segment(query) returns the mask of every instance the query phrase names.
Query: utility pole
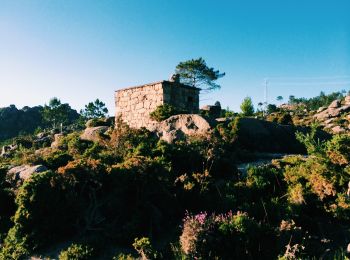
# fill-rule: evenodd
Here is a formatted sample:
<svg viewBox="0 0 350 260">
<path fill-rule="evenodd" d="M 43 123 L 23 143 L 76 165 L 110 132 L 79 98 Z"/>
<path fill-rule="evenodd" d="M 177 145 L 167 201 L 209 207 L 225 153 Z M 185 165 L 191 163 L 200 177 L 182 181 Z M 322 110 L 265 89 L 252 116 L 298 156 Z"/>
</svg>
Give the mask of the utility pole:
<svg viewBox="0 0 350 260">
<path fill-rule="evenodd" d="M 264 92 L 265 102 L 265 106 L 267 106 L 268 102 L 268 80 L 266 77 L 264 84 L 265 87 Z"/>
<path fill-rule="evenodd" d="M 265 105 L 264 109 L 264 113 L 265 115 L 267 111 L 268 101 L 268 78 L 265 78 L 264 83 L 264 100 L 265 98 L 264 105 Z"/>
</svg>

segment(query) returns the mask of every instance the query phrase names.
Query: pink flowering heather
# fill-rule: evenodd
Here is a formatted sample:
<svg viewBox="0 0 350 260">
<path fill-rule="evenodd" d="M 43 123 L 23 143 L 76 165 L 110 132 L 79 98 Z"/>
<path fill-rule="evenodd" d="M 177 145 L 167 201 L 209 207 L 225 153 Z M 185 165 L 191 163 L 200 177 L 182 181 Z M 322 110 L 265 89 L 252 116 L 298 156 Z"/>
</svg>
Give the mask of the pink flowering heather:
<svg viewBox="0 0 350 260">
<path fill-rule="evenodd" d="M 204 225 L 207 217 L 207 213 L 206 212 L 202 212 L 198 214 L 194 217 L 196 221 L 197 221 L 202 225 Z"/>
</svg>

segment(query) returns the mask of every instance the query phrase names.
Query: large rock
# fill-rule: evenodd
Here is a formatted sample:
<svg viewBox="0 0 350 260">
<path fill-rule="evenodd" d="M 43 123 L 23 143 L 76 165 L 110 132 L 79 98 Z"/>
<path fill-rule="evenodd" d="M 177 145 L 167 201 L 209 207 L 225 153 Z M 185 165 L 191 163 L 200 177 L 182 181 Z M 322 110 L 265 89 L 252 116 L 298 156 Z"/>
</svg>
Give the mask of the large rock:
<svg viewBox="0 0 350 260">
<path fill-rule="evenodd" d="M 210 133 L 211 127 L 208 121 L 201 116 L 196 114 L 182 114 L 178 115 L 174 115 L 154 126 L 154 129 L 149 130 L 156 132 L 159 137 L 164 140 L 170 143 L 174 142 L 176 140 L 183 139 L 187 136 L 204 136 Z"/>
<path fill-rule="evenodd" d="M 60 141 L 61 141 L 64 136 L 64 134 L 55 134 L 54 136 L 54 140 L 51 145 L 51 148 L 59 148 Z"/>
<path fill-rule="evenodd" d="M 5 158 L 10 157 L 11 153 L 12 153 L 16 150 L 18 149 L 18 145 L 14 144 L 10 145 L 6 145 L 2 147 L 0 157 L 1 157 Z"/>
<path fill-rule="evenodd" d="M 9 181 L 17 183 L 19 182 L 22 183 L 33 175 L 38 173 L 43 172 L 48 170 L 45 166 L 41 165 L 32 166 L 28 165 L 20 165 L 22 166 L 17 166 L 12 168 L 8 171 L 6 176 Z"/>
<path fill-rule="evenodd" d="M 334 100 L 329 106 L 328 108 L 339 108 L 341 105 L 341 101 L 339 100 Z"/>
<path fill-rule="evenodd" d="M 350 105 L 350 96 L 346 96 L 345 99 L 345 105 Z"/>
<path fill-rule="evenodd" d="M 338 117 L 340 116 L 342 112 L 340 108 L 335 109 L 333 108 L 329 108 L 328 111 L 329 117 Z"/>
<path fill-rule="evenodd" d="M 332 132 L 336 134 L 345 133 L 346 131 L 346 129 L 340 126 L 336 126 L 332 128 L 331 127 Z"/>
<path fill-rule="evenodd" d="M 326 125 L 333 123 L 335 120 L 334 118 L 331 118 L 324 121 L 325 126 Z"/>
<path fill-rule="evenodd" d="M 327 107 L 320 107 L 317 111 L 317 113 L 319 113 L 327 109 Z"/>
<path fill-rule="evenodd" d="M 309 133 L 310 129 L 306 127 L 299 127 L 288 125 L 282 125 L 277 123 L 251 118 L 240 118 L 237 124 L 237 140 L 240 147 L 252 151 L 275 153 L 306 153 L 304 146 L 296 139 L 296 132 Z M 321 141 L 327 139 L 331 136 L 323 131 L 318 131 L 317 136 Z"/>
<path fill-rule="evenodd" d="M 315 119 L 322 122 L 327 120 L 330 118 L 340 117 L 343 113 L 348 112 L 350 111 L 350 106 L 349 104 L 342 106 L 339 100 L 336 100 L 331 103 L 331 104 L 327 109 L 323 110 L 324 109 L 320 110 L 319 108 L 318 113 L 317 112 L 314 116 Z"/>
<path fill-rule="evenodd" d="M 45 136 L 34 140 L 34 144 L 38 147 L 38 146 L 41 147 L 45 146 L 46 147 L 52 145 L 52 137 L 50 136 Z"/>
<path fill-rule="evenodd" d="M 86 140 L 95 142 L 99 142 L 101 139 L 101 134 L 103 134 L 110 128 L 107 126 L 99 126 L 97 127 L 90 127 L 85 129 L 83 133 L 82 133 L 80 137 L 82 140 Z"/>
</svg>

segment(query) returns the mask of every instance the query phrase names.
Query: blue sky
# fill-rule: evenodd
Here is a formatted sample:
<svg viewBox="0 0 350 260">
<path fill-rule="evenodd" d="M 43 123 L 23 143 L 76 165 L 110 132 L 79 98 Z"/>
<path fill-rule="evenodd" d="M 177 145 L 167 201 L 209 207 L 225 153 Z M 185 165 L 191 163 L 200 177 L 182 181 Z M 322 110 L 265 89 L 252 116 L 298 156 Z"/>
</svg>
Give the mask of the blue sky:
<svg viewBox="0 0 350 260">
<path fill-rule="evenodd" d="M 114 91 L 120 88 L 168 79 L 178 62 L 193 58 L 203 57 L 208 65 L 225 72 L 226 76 L 219 81 L 222 86 L 221 90 L 201 96 L 201 104 L 212 104 L 218 99 L 221 104 L 237 111 L 243 98 L 250 95 L 255 103 L 264 101 L 263 80 L 269 78 L 269 101 L 273 103 L 279 94 L 286 98 L 290 95 L 310 97 L 317 95 L 321 91 L 330 92 L 350 88 L 350 0 L 321 1 L 281 0 L 277 1 L 157 0 L 0 0 L 0 107 L 14 104 L 19 107 L 43 104 L 55 96 L 77 109 L 81 109 L 88 102 L 100 97 L 114 114 Z"/>
</svg>

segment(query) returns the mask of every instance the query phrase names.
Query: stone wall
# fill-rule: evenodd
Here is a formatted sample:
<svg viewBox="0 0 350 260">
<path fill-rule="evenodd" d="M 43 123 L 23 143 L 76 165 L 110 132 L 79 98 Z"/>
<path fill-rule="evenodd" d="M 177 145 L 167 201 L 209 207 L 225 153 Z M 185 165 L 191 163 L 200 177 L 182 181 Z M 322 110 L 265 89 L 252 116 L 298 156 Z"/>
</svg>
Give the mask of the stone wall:
<svg viewBox="0 0 350 260">
<path fill-rule="evenodd" d="M 173 82 L 163 81 L 164 99 L 164 103 L 170 104 L 180 109 L 189 112 L 187 113 L 195 114 L 199 112 L 199 89 L 187 86 L 179 83 Z"/>
<path fill-rule="evenodd" d="M 199 109 L 199 89 L 190 87 L 176 82 L 163 81 L 144 85 L 120 90 L 115 92 L 116 112 L 116 118 L 121 117 L 121 119 L 131 127 L 136 128 L 144 127 L 151 128 L 156 122 L 151 119 L 149 115 L 152 112 L 160 105 L 165 104 L 170 104 L 178 108 L 189 112 L 190 113 L 198 113 Z"/>
</svg>

